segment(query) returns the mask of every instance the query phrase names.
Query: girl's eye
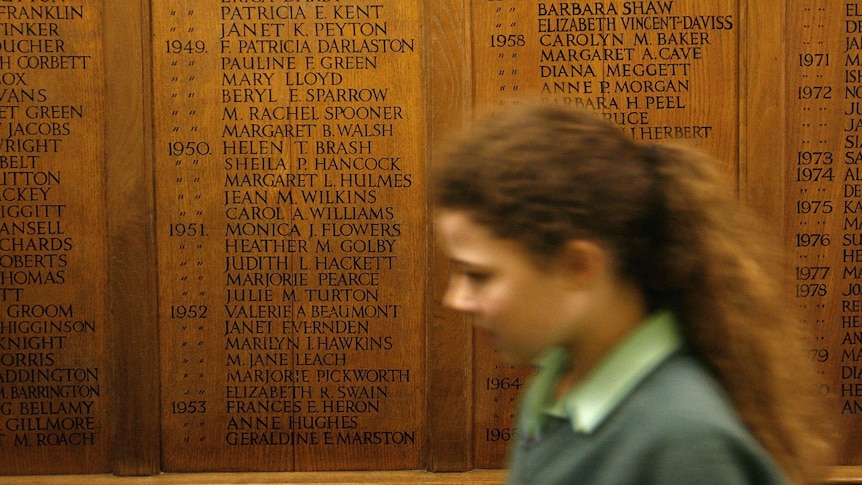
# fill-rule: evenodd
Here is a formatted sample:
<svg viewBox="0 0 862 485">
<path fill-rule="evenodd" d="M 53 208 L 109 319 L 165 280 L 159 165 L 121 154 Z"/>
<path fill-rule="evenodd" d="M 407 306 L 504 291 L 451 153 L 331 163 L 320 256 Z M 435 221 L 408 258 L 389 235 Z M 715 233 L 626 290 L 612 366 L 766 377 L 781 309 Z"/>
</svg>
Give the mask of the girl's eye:
<svg viewBox="0 0 862 485">
<path fill-rule="evenodd" d="M 483 282 L 489 279 L 490 275 L 487 273 L 471 271 L 465 271 L 461 274 L 466 278 L 471 281 L 479 283 Z"/>
</svg>

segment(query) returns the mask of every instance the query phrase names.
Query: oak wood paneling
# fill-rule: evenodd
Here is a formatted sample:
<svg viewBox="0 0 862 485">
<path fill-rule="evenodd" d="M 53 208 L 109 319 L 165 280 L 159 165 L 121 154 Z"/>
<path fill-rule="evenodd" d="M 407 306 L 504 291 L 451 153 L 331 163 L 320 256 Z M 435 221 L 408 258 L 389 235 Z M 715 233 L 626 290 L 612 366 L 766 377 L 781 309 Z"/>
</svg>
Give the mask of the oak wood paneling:
<svg viewBox="0 0 862 485">
<path fill-rule="evenodd" d="M 859 442 L 862 269 L 862 155 L 862 3 L 819 0 L 663 0 L 643 2 L 527 2 L 515 0 L 213 2 L 208 0 L 79 0 L 58 6 L 0 2 L 0 171 L 5 189 L 48 190 L 41 202 L 3 195 L 1 245 L 15 238 L 56 237 L 66 248 L 41 254 L 10 245 L 0 253 L 0 362 L 0 474 L 73 473 L 64 477 L 4 477 L 4 483 L 401 483 L 502 483 L 506 472 L 468 470 L 502 467 L 516 427 L 517 398 L 532 370 L 510 367 L 474 337 L 469 318 L 444 309 L 448 262 L 436 245 L 425 179 L 449 136 L 482 111 L 504 112 L 511 103 L 534 98 L 596 109 L 639 140 L 694 144 L 720 159 L 743 199 L 763 213 L 788 250 L 799 310 L 812 329 L 811 356 L 823 370 L 823 393 L 835 397 L 845 439 L 838 467 L 829 470 L 826 483 L 861 483 Z M 60 367 L 83 370 L 98 395 L 73 399 L 29 397 L 27 373 Z M 74 319 L 94 323 L 89 332 L 48 334 L 56 348 L 27 348 L 32 328 L 15 323 L 55 308 L 74 313 Z M 13 208 L 37 203 L 64 207 L 26 218 Z M 51 416 L 80 420 L 68 430 L 43 429 Z"/>
</svg>

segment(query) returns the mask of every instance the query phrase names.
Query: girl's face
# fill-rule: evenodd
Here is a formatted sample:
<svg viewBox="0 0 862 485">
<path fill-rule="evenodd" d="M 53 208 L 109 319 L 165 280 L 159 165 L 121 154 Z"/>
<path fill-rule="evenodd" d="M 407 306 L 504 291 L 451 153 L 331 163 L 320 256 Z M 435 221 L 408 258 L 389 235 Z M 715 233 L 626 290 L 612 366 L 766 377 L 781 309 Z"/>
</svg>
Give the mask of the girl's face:
<svg viewBox="0 0 862 485">
<path fill-rule="evenodd" d="M 451 261 L 451 278 L 443 301 L 446 306 L 474 315 L 474 324 L 503 358 L 514 363 L 528 363 L 553 346 L 570 344 L 585 327 L 577 323 L 584 320 L 583 311 L 587 297 L 564 265 L 551 265 L 547 268 L 537 266 L 522 247 L 513 241 L 497 238 L 485 227 L 474 222 L 465 211 L 442 210 L 436 218 L 436 229 Z"/>
</svg>

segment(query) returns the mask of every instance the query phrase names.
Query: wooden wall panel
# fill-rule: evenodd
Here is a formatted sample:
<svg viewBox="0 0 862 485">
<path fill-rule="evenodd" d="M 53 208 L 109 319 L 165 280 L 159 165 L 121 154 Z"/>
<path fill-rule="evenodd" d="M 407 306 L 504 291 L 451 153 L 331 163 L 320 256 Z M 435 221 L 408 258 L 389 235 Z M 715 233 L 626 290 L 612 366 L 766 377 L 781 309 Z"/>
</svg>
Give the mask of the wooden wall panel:
<svg viewBox="0 0 862 485">
<path fill-rule="evenodd" d="M 706 150 L 725 162 L 728 175 L 738 177 L 738 100 L 739 4 L 734 1 L 709 2 L 687 1 L 626 2 L 522 2 L 515 0 L 486 1 L 474 0 L 472 4 L 471 30 L 474 104 L 477 111 L 504 111 L 507 105 L 526 98 L 595 109 L 638 139 L 660 142 L 689 143 Z M 531 372 L 527 369 L 516 369 L 497 361 L 491 350 L 479 343 L 475 349 L 474 386 L 475 400 L 474 433 L 477 467 L 503 467 L 508 443 L 516 434 L 514 419 L 519 391 Z"/>
<path fill-rule="evenodd" d="M 108 417 L 112 391 L 108 350 L 111 328 L 107 312 L 107 259 L 104 152 L 105 89 L 103 73 L 102 10 L 98 1 L 69 4 L 4 3 L 0 8 L 0 218 L 0 434 L 0 469 L 5 473 L 102 473 L 111 470 L 111 423 Z"/>
<path fill-rule="evenodd" d="M 153 3 L 156 184 L 162 374 L 163 464 L 167 471 L 262 470 L 417 469 L 425 466 L 426 440 L 424 326 L 426 219 L 423 156 L 425 125 L 420 4 L 399 2 L 327 2 L 255 5 L 175 1 Z"/>
<path fill-rule="evenodd" d="M 638 139 L 693 143 L 726 160 L 735 160 L 738 120 L 736 101 L 738 97 L 739 2 L 727 0 L 705 4 L 693 1 L 615 2 L 574 3 L 540 2 L 534 5 L 512 0 L 491 2 L 475 1 L 472 28 L 475 103 L 478 108 L 485 109 L 525 97 L 595 109 L 620 125 Z"/>
<path fill-rule="evenodd" d="M 812 338 L 808 357 L 821 367 L 825 382 L 819 391 L 830 398 L 829 412 L 839 421 L 842 438 L 839 461 L 841 465 L 862 465 L 859 418 L 862 413 L 862 330 L 862 174 L 862 38 L 862 5 L 856 2 L 788 1 L 785 34 L 787 40 L 785 66 L 787 82 L 784 95 L 787 105 L 785 135 L 784 179 L 787 187 L 784 207 L 786 244 L 789 253 L 797 307 L 805 323 L 810 325 Z"/>
</svg>

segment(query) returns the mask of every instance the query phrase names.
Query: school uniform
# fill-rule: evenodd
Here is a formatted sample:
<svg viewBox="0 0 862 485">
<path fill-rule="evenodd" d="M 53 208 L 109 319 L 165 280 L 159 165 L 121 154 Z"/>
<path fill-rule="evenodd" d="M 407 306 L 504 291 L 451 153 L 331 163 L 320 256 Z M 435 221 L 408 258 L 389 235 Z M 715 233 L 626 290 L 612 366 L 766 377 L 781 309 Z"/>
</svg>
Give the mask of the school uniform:
<svg viewBox="0 0 862 485">
<path fill-rule="evenodd" d="M 580 382 L 559 400 L 552 400 L 554 388 L 567 363 L 568 355 L 563 349 L 553 349 L 540 362 L 539 369 L 524 397 L 510 467 L 509 483 L 513 485 L 600 484 L 614 485 L 785 484 L 786 480 L 776 463 L 742 423 L 726 393 L 705 365 L 687 352 L 676 323 L 670 313 L 659 313 L 650 317 L 620 343 Z"/>
</svg>

